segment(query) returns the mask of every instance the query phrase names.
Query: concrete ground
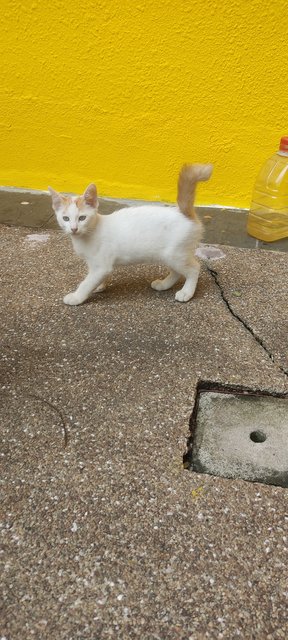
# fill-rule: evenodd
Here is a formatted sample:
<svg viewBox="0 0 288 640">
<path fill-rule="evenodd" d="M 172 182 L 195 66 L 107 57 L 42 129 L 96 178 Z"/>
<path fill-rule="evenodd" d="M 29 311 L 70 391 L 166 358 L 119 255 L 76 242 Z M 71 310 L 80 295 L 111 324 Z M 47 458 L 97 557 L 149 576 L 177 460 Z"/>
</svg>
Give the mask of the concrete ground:
<svg viewBox="0 0 288 640">
<path fill-rule="evenodd" d="M 3 362 L 1 372 L 2 480 L 2 591 L 3 609 L 0 636 L 9 640 L 43 639 L 58 640 L 128 638 L 180 640 L 212 638 L 278 639 L 287 637 L 287 489 L 195 473 L 182 467 L 198 381 L 204 381 L 288 394 L 287 279 L 288 254 L 222 246 L 223 258 L 203 260 L 198 288 L 194 299 L 185 305 L 174 302 L 174 291 L 156 293 L 149 284 L 162 269 L 154 266 L 119 268 L 112 275 L 109 288 L 80 307 L 66 307 L 61 298 L 77 284 L 85 269 L 59 231 L 2 225 L 0 234 L 2 267 L 1 337 Z"/>
</svg>

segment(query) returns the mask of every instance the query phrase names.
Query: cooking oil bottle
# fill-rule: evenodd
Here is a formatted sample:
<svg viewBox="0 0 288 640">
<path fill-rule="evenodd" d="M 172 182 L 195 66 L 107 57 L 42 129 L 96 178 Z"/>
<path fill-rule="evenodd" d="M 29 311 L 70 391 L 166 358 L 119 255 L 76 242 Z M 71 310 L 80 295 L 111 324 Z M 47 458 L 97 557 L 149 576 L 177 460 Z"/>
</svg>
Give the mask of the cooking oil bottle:
<svg viewBox="0 0 288 640">
<path fill-rule="evenodd" d="M 250 235 L 263 241 L 269 242 L 288 237 L 288 136 L 281 137 L 279 149 L 263 166 L 256 180 L 249 213 L 248 218 L 247 230 Z"/>
</svg>

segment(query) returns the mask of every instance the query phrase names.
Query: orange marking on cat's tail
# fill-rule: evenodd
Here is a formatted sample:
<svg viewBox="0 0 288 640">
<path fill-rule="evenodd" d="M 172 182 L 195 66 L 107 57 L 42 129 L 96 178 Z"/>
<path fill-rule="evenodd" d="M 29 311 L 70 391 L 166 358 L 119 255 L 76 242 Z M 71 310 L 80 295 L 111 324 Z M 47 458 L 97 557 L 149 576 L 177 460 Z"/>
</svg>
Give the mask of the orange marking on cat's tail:
<svg viewBox="0 0 288 640">
<path fill-rule="evenodd" d="M 207 181 L 211 176 L 213 169 L 213 164 L 195 164 L 189 165 L 185 164 L 181 169 L 178 180 L 178 189 L 177 202 L 180 210 L 186 217 L 197 220 L 196 211 L 195 213 L 194 204 L 195 194 L 197 182 L 202 181 Z"/>
</svg>

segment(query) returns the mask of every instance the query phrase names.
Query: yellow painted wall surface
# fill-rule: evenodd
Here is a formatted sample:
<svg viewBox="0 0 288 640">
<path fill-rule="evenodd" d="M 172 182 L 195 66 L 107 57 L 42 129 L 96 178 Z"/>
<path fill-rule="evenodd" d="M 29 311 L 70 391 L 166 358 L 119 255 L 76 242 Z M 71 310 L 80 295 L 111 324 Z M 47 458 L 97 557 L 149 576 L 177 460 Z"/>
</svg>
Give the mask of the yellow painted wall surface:
<svg viewBox="0 0 288 640">
<path fill-rule="evenodd" d="M 1 146 L 0 185 L 45 189 L 49 183 L 61 190 L 79 192 L 93 179 L 104 196 L 175 200 L 178 167 L 185 161 L 211 161 L 216 165 L 213 180 L 198 190 L 198 202 L 248 207 L 254 179 L 260 165 L 277 147 L 280 136 L 288 133 L 287 87 L 288 65 L 288 4 L 287 0 L 118 0 L 48 0 L 1 0 L 1 50 L 0 117 Z"/>
</svg>

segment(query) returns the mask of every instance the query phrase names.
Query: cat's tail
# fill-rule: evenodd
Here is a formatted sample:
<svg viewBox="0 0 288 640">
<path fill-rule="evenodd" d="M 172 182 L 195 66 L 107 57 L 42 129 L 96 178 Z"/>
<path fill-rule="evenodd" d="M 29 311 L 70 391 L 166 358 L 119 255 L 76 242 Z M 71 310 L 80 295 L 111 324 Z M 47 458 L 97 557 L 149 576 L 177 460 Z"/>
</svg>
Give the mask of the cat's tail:
<svg viewBox="0 0 288 640">
<path fill-rule="evenodd" d="M 177 201 L 180 211 L 188 218 L 197 220 L 196 211 L 195 213 L 194 205 L 196 186 L 199 181 L 207 181 L 211 176 L 213 169 L 213 164 L 195 164 L 189 165 L 185 164 L 181 169 L 178 180 L 178 190 Z"/>
</svg>

